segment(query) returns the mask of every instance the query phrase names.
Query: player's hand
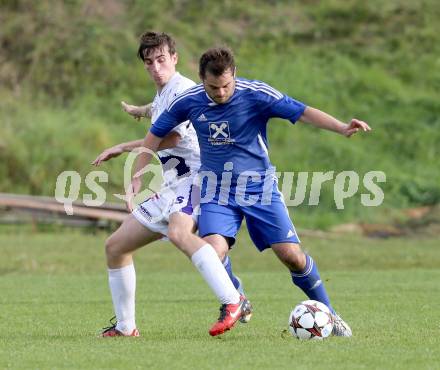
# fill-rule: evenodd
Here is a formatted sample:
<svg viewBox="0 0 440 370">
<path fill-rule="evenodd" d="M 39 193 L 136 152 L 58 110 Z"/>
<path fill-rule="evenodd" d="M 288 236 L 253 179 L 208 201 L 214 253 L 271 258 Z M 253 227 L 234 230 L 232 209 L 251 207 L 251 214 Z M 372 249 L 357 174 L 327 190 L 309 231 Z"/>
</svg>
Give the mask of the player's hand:
<svg viewBox="0 0 440 370">
<path fill-rule="evenodd" d="M 110 159 L 118 156 L 123 153 L 123 149 L 119 146 L 115 146 L 105 150 L 100 154 L 98 156 L 91 164 L 97 166 L 99 166 L 101 163 Z"/>
<path fill-rule="evenodd" d="M 135 197 L 139 192 L 141 188 L 142 182 L 140 177 L 133 177 L 131 182 L 128 187 L 126 191 L 126 201 L 127 207 L 130 212 L 132 212 L 135 206 L 134 199 Z"/>
<path fill-rule="evenodd" d="M 122 101 L 121 100 L 122 109 L 138 121 L 146 115 L 145 108 L 143 107 L 127 104 L 126 102 Z"/>
<path fill-rule="evenodd" d="M 356 119 L 352 119 L 349 124 L 346 125 L 343 129 L 341 133 L 348 138 L 359 131 L 363 131 L 366 132 L 371 131 L 371 129 L 367 123 L 363 121 Z"/>
</svg>

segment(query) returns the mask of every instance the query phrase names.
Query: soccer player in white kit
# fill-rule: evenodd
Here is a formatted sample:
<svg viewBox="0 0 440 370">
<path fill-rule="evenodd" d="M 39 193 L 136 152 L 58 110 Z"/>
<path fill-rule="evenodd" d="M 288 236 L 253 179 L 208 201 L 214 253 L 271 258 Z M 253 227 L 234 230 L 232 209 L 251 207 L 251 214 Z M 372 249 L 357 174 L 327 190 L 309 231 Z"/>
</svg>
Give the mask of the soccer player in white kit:
<svg viewBox="0 0 440 370">
<path fill-rule="evenodd" d="M 147 244 L 160 239 L 165 235 L 183 252 L 190 258 L 222 304 L 231 304 L 231 309 L 236 311 L 241 322 L 247 322 L 251 314 L 251 306 L 244 296 L 240 281 L 232 273 L 230 261 L 227 257 L 221 262 L 212 246 L 193 234 L 196 228 L 191 193 L 193 181 L 200 165 L 200 153 L 196 134 L 190 120 L 182 123 L 167 135 L 159 149 L 158 156 L 163 165 L 165 179 L 167 173 L 174 171 L 173 177 L 164 183 L 159 192 L 136 207 L 119 228 L 107 239 L 105 248 L 107 260 L 110 287 L 116 319 L 110 327 L 104 329 L 101 335 L 105 337 L 126 336 L 140 336 L 135 323 L 135 297 L 136 279 L 132 256 L 135 250 Z M 174 40 L 168 35 L 163 33 L 147 32 L 142 35 L 138 53 L 158 90 L 153 103 L 145 106 L 133 106 L 122 102 L 124 110 L 135 118 L 150 116 L 153 123 L 176 96 L 196 84 L 176 71 L 177 56 Z M 106 150 L 97 157 L 93 163 L 97 165 L 121 154 L 142 146 L 143 139 L 117 145 Z"/>
</svg>

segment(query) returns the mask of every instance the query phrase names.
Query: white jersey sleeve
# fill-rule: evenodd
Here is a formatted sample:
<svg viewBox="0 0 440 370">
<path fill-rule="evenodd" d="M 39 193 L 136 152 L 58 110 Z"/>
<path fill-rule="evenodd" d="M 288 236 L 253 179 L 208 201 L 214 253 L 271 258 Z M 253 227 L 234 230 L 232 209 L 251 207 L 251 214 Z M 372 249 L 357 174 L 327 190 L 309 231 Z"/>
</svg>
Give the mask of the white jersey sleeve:
<svg viewBox="0 0 440 370">
<path fill-rule="evenodd" d="M 168 107 L 172 100 L 178 95 L 195 85 L 195 82 L 185 77 L 180 75 L 180 79 L 176 79 L 176 82 L 173 87 L 171 92 L 167 97 L 166 107 Z M 175 127 L 172 131 L 177 132 L 183 139 L 188 133 L 188 127 L 192 124 L 188 121 L 186 121 Z"/>
</svg>

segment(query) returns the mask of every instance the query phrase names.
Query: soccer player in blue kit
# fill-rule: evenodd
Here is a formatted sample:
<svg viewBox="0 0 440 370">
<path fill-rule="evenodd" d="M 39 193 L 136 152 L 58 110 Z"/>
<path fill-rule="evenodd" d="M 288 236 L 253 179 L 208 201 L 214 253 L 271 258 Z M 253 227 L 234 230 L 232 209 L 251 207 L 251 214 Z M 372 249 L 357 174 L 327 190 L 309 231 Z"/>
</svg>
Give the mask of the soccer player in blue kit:
<svg viewBox="0 0 440 370">
<path fill-rule="evenodd" d="M 263 82 L 235 77 L 236 68 L 232 51 L 225 47 L 208 49 L 200 58 L 199 75 L 203 82 L 176 97 L 153 125 L 144 140 L 144 147 L 156 152 L 162 140 L 180 121 L 191 120 L 197 133 L 201 154 L 200 178 L 215 180 L 214 186 L 208 181 L 202 182 L 199 224 L 199 236 L 216 249 L 219 256 L 226 255 L 233 244 L 243 218 L 245 218 L 250 236 L 259 251 L 270 248 L 289 270 L 292 280 L 309 298 L 326 304 L 332 312 L 334 323 L 333 335 L 348 337 L 352 335 L 351 329 L 333 309 L 315 263 L 312 258 L 301 250 L 298 237 L 278 187 L 274 168 L 269 159 L 266 134 L 267 121 L 273 117 L 284 118 L 294 123 L 298 120 L 349 137 L 360 130 L 369 132 L 370 128 L 366 122 L 355 119 L 346 124 L 319 110 L 308 106 L 280 92 Z M 232 327 L 237 320 L 227 304 L 223 304 L 218 322 L 210 330 L 211 335 L 221 334 Z M 132 182 L 132 190 L 135 194 L 141 189 L 140 174 L 152 157 L 146 153 L 139 156 Z"/>
</svg>

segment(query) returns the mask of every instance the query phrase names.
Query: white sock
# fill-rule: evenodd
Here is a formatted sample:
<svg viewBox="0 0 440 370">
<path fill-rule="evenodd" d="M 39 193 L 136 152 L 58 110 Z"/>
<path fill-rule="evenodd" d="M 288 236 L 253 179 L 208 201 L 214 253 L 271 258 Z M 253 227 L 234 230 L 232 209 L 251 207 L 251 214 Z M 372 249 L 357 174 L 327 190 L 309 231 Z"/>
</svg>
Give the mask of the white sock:
<svg viewBox="0 0 440 370">
<path fill-rule="evenodd" d="M 116 269 L 108 269 L 109 283 L 113 302 L 114 310 L 117 320 L 117 324 L 116 329 L 126 334 L 130 334 L 136 327 L 135 320 L 135 300 L 136 278 L 135 270 L 133 263 L 124 267 Z"/>
<path fill-rule="evenodd" d="M 214 249 L 211 245 L 206 244 L 193 254 L 191 258 L 192 262 L 199 271 L 214 293 L 222 304 L 235 304 L 239 302 L 240 298 L 239 294 L 230 279 L 223 265 Z"/>
</svg>

